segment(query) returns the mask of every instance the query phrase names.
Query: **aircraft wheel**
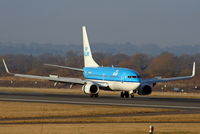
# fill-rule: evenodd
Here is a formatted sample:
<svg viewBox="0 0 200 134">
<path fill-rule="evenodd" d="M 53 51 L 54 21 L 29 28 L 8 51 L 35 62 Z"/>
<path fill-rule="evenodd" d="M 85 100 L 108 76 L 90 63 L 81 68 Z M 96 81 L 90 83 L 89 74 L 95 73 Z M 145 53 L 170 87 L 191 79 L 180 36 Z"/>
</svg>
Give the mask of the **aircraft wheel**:
<svg viewBox="0 0 200 134">
<path fill-rule="evenodd" d="M 125 91 L 125 97 L 128 98 L 129 98 L 129 92 Z"/>
<path fill-rule="evenodd" d="M 132 97 L 130 98 L 134 98 L 134 93 L 133 93 L 129 95 Z"/>
<path fill-rule="evenodd" d="M 90 94 L 90 97 L 93 98 L 95 96 L 92 94 Z"/>
<path fill-rule="evenodd" d="M 94 95 L 96 99 L 98 96 L 99 96 L 98 93 Z"/>
<path fill-rule="evenodd" d="M 124 98 L 125 95 L 123 91 L 122 91 L 120 95 L 122 99 L 123 98 Z"/>
</svg>

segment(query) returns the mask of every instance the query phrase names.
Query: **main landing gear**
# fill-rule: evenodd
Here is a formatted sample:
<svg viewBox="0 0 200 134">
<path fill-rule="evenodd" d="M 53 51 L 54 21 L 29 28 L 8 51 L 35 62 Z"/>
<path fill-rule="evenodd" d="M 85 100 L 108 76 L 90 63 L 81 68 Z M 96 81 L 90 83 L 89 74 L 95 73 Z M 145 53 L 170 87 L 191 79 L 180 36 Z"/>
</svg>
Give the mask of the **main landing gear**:
<svg viewBox="0 0 200 134">
<path fill-rule="evenodd" d="M 134 98 L 134 93 L 129 94 L 129 92 L 127 91 L 122 91 L 120 95 L 122 99 L 123 98 L 129 98 L 129 96 L 132 98 Z"/>
</svg>

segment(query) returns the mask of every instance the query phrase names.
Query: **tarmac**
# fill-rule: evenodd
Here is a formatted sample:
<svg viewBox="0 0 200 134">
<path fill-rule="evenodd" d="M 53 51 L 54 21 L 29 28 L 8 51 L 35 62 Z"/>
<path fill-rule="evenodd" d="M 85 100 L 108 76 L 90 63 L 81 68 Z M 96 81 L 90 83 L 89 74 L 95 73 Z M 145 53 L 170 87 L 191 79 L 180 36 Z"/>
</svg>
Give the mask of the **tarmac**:
<svg viewBox="0 0 200 134">
<path fill-rule="evenodd" d="M 137 96 L 134 98 L 121 98 L 118 96 L 107 96 L 109 95 L 104 96 L 102 95 L 97 98 L 92 98 L 87 95 L 83 94 L 63 94 L 65 95 L 59 94 L 38 93 L 16 92 L 0 92 L 0 101 L 4 101 L 25 102 L 46 103 L 67 104 L 72 104 L 93 105 L 101 105 L 118 106 L 141 107 L 162 108 L 179 109 L 196 111 L 196 110 L 200 111 L 200 99 L 182 98 L 158 97 L 146 96 Z"/>
</svg>

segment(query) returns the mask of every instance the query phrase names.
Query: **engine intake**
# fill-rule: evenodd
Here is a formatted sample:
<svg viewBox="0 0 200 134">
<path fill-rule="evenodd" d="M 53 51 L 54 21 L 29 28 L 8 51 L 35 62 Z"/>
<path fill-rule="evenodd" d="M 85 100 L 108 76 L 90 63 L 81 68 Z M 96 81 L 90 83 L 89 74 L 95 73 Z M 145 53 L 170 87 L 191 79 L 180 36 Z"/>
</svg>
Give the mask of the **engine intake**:
<svg viewBox="0 0 200 134">
<path fill-rule="evenodd" d="M 141 86 L 138 90 L 138 94 L 141 95 L 147 95 L 151 94 L 152 90 L 152 87 L 149 85 L 145 85 Z"/>
<path fill-rule="evenodd" d="M 97 94 L 99 91 L 99 86 L 93 83 L 88 83 L 84 85 L 83 84 L 82 91 L 86 94 Z"/>
</svg>

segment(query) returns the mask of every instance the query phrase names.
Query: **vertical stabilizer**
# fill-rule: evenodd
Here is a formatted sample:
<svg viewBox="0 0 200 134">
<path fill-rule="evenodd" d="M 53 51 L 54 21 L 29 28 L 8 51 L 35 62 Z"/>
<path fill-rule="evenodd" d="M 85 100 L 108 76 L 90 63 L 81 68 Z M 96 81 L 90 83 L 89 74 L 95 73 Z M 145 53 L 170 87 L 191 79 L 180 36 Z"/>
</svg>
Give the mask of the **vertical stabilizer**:
<svg viewBox="0 0 200 134">
<path fill-rule="evenodd" d="M 83 37 L 83 45 L 84 59 L 84 66 L 87 67 L 99 67 L 99 66 L 94 60 L 92 56 L 91 49 L 90 48 L 89 41 L 87 36 L 86 27 L 84 26 L 82 27 Z"/>
</svg>

